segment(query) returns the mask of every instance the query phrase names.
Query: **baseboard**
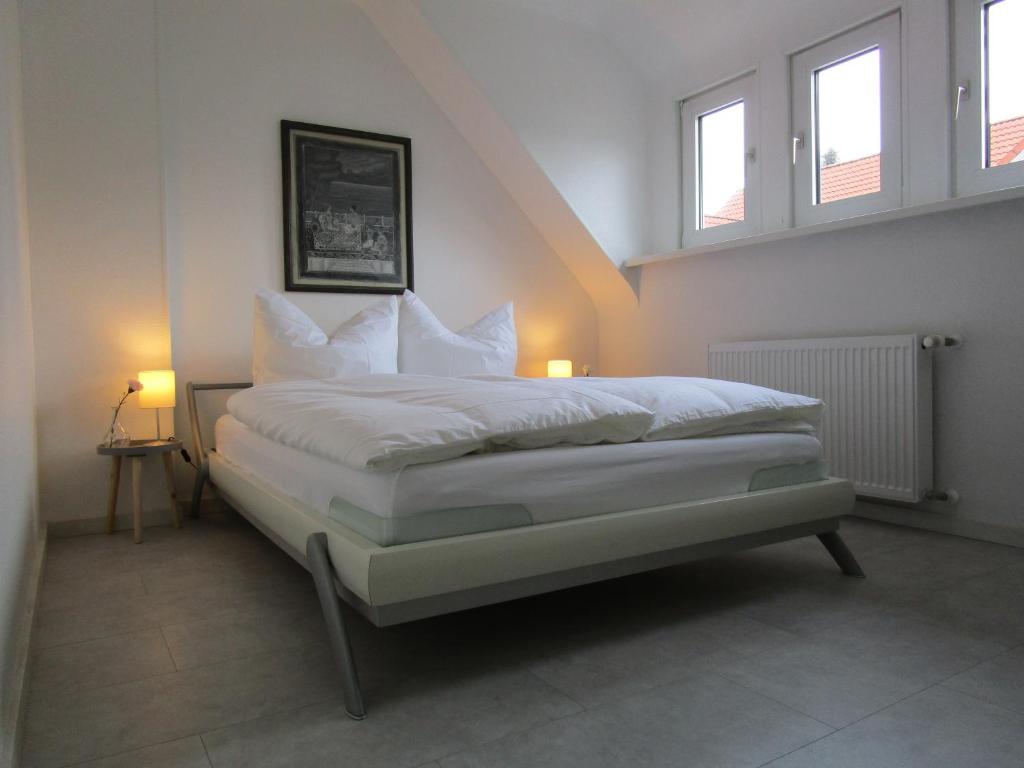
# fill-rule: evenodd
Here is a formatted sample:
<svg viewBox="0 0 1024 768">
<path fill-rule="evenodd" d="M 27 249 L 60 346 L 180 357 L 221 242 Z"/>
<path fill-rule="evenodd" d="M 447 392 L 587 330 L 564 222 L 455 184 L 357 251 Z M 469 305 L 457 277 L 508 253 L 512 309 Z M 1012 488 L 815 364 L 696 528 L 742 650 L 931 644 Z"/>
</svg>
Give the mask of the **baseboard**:
<svg viewBox="0 0 1024 768">
<path fill-rule="evenodd" d="M 47 526 L 48 536 L 56 538 L 103 533 L 106 533 L 106 517 L 96 517 L 49 522 Z M 200 516 L 220 516 L 231 509 L 219 496 L 203 497 L 200 504 Z M 170 508 L 143 510 L 143 526 L 167 526 L 173 523 Z M 132 530 L 133 520 L 130 514 L 118 514 L 115 518 L 115 530 Z M 179 501 L 179 508 L 187 525 L 189 505 Z"/>
<path fill-rule="evenodd" d="M 3 754 L 0 754 L 0 768 L 15 768 L 18 764 L 21 747 L 23 718 L 26 707 L 28 691 L 28 673 L 31 650 L 31 640 L 34 624 L 39 586 L 46 555 L 47 540 L 43 535 L 36 546 L 35 556 L 25 586 L 25 594 L 20 612 L 19 631 L 14 647 L 14 658 L 12 662 L 9 681 L 11 686 L 8 701 L 13 702 L 13 706 L 4 714 L 3 733 L 10 737 L 3 740 Z"/>
<path fill-rule="evenodd" d="M 906 506 L 889 505 L 858 498 L 853 515 L 859 517 L 900 525 L 969 538 L 1015 547 L 1024 548 L 1024 530 L 1000 525 L 947 516 Z"/>
<path fill-rule="evenodd" d="M 48 536 L 56 538 L 101 533 L 106 532 L 106 516 L 95 517 L 48 522 L 47 527 Z M 143 509 L 142 519 L 144 527 L 149 526 L 172 525 L 171 509 L 169 508 Z M 130 513 L 115 515 L 115 530 L 131 530 L 133 526 L 133 519 Z"/>
</svg>

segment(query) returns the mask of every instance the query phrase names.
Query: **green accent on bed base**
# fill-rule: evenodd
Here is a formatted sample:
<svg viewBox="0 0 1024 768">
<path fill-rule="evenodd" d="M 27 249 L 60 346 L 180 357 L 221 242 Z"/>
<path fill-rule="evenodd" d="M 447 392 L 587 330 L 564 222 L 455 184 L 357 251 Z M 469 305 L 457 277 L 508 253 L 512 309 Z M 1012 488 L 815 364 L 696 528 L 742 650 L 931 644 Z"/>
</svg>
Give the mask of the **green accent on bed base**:
<svg viewBox="0 0 1024 768">
<path fill-rule="evenodd" d="M 747 491 L 758 491 L 784 487 L 822 480 L 828 478 L 827 465 L 824 461 L 814 461 L 801 464 L 788 464 L 759 470 L 754 473 Z"/>
<path fill-rule="evenodd" d="M 455 536 L 528 526 L 534 522 L 528 510 L 520 504 L 498 504 L 434 510 L 415 515 L 395 518 L 383 518 L 356 506 L 336 496 L 331 502 L 328 513 L 329 518 L 348 527 L 380 546 L 390 546 Z"/>
</svg>

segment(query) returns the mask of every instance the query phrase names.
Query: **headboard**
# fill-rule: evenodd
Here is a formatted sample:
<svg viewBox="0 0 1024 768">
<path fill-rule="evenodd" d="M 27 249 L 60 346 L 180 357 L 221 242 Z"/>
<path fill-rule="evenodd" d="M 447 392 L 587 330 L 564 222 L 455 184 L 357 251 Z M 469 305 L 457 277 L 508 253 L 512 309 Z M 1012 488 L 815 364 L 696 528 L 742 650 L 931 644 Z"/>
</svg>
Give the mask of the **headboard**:
<svg viewBox="0 0 1024 768">
<path fill-rule="evenodd" d="M 202 437 L 201 422 L 196 396 L 196 392 L 216 390 L 237 390 L 249 388 L 253 386 L 251 382 L 220 383 L 196 383 L 189 381 L 186 385 L 186 393 L 189 416 L 195 454 L 195 461 L 199 467 L 205 466 L 208 452 Z"/>
</svg>

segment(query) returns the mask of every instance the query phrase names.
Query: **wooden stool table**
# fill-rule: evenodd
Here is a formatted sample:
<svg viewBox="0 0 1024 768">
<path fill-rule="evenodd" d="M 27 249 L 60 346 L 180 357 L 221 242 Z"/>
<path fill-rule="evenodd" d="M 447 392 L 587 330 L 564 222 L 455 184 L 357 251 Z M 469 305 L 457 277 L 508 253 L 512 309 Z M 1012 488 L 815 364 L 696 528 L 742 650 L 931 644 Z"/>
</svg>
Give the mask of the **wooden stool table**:
<svg viewBox="0 0 1024 768">
<path fill-rule="evenodd" d="M 97 446 L 97 454 L 112 456 L 106 520 L 106 529 L 108 534 L 113 533 L 114 527 L 122 459 L 126 457 L 131 460 L 132 492 L 134 539 L 135 543 L 142 543 L 142 522 L 141 477 L 142 462 L 147 456 L 160 455 L 163 461 L 173 520 L 176 528 L 181 528 L 182 518 L 178 506 L 173 473 L 172 454 L 182 448 L 181 440 L 131 440 L 126 442 L 118 442 L 110 446 L 104 445 Z"/>
</svg>

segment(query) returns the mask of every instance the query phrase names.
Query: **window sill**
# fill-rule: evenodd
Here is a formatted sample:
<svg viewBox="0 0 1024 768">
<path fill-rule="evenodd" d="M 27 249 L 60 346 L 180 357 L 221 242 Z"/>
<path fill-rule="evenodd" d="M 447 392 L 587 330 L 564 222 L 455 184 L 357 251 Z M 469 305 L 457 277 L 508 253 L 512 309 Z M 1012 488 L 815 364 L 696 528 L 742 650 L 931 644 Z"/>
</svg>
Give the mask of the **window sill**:
<svg viewBox="0 0 1024 768">
<path fill-rule="evenodd" d="M 1024 197 L 1024 187 L 1008 189 L 911 206 L 807 226 L 790 228 L 727 240 L 711 244 L 695 246 L 653 254 L 634 257 L 627 260 L 625 266 L 632 267 L 712 253 L 863 226 L 1005 201 Z"/>
</svg>

